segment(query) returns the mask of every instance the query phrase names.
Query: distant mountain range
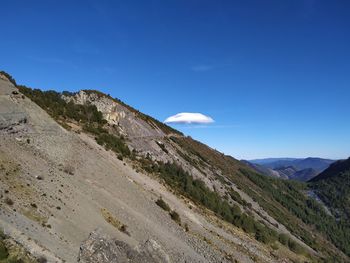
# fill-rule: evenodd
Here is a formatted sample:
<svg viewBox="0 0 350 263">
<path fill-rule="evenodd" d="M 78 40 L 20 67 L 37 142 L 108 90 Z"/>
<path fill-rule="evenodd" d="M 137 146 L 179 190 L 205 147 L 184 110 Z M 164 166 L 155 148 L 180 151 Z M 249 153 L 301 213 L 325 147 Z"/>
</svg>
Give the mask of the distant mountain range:
<svg viewBox="0 0 350 263">
<path fill-rule="evenodd" d="M 333 163 L 336 161 L 334 160 L 326 159 L 314 157 L 303 158 L 272 158 L 249 160 L 250 161 L 243 160 L 243 162 L 247 164 L 258 172 L 263 174 L 269 176 L 279 177 L 285 179 L 289 179 L 301 181 L 307 181 L 313 178 L 326 169 Z"/>
</svg>

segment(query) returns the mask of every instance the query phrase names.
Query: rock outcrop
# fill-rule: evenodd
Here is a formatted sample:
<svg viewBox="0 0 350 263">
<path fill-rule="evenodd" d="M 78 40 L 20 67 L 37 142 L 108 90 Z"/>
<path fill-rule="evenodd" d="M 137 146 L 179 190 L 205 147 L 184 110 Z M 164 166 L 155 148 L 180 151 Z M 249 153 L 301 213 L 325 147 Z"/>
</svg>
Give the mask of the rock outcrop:
<svg viewBox="0 0 350 263">
<path fill-rule="evenodd" d="M 161 246 L 155 241 L 150 239 L 135 248 L 133 248 L 124 242 L 116 239 L 112 239 L 98 232 L 101 231 L 96 230 L 91 233 L 89 237 L 81 246 L 79 255 L 78 262 L 85 263 L 110 263 L 108 262 L 125 263 L 129 262 L 136 263 L 146 262 L 155 263 L 165 263 L 170 262 L 169 256 L 165 253 Z"/>
</svg>

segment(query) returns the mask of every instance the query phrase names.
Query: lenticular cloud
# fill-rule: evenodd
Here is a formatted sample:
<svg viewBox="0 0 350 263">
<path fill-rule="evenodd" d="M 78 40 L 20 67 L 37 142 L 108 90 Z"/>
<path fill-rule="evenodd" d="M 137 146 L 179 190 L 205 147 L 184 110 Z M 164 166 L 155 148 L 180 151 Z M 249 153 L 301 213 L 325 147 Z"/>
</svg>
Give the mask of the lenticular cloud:
<svg viewBox="0 0 350 263">
<path fill-rule="evenodd" d="M 177 123 L 196 124 L 209 124 L 214 122 L 214 120 L 210 117 L 200 113 L 179 113 L 177 114 L 169 117 L 163 122 L 168 123 Z"/>
</svg>

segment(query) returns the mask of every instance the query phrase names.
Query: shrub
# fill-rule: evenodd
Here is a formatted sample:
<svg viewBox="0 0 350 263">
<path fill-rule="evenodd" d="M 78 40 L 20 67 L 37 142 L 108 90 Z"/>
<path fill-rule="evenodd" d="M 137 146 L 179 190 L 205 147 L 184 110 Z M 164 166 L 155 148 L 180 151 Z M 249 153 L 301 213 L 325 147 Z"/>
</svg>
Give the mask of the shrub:
<svg viewBox="0 0 350 263">
<path fill-rule="evenodd" d="M 99 145 L 104 146 L 107 150 L 111 150 L 122 155 L 123 156 L 130 156 L 131 153 L 128 147 L 124 141 L 123 139 L 111 134 L 105 133 L 101 133 L 103 134 L 99 134 L 96 138 L 96 140 Z"/>
<path fill-rule="evenodd" d="M 0 241 L 0 260 L 7 259 L 8 255 L 9 255 L 8 251 L 3 241 Z"/>
<path fill-rule="evenodd" d="M 47 259 L 43 256 L 39 256 L 41 257 L 37 258 L 37 262 L 40 263 L 46 263 L 47 261 Z"/>
<path fill-rule="evenodd" d="M 6 197 L 4 201 L 7 205 L 12 206 L 14 204 L 13 200 L 8 197 Z"/>
<path fill-rule="evenodd" d="M 175 211 L 174 210 L 169 213 L 171 217 L 171 219 L 178 223 L 179 224 L 181 224 L 181 220 L 179 214 Z"/>
<path fill-rule="evenodd" d="M 156 202 L 156 204 L 164 210 L 166 211 L 170 211 L 171 210 L 168 204 L 161 198 L 159 198 Z"/>
<path fill-rule="evenodd" d="M 278 239 L 280 243 L 286 246 L 287 245 L 289 240 L 289 236 L 287 234 L 283 233 L 279 234 L 279 235 Z"/>
<path fill-rule="evenodd" d="M 303 254 L 304 252 L 304 248 L 299 244 L 295 241 L 291 239 L 289 239 L 288 243 L 288 247 L 289 247 L 291 251 L 295 252 L 297 254 Z"/>
</svg>

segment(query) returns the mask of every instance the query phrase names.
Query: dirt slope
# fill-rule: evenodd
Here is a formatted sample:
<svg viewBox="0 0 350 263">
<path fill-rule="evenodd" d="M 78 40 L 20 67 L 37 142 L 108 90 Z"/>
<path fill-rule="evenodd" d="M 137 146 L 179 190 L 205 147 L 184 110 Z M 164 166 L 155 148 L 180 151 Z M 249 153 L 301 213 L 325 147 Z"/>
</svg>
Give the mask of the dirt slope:
<svg viewBox="0 0 350 263">
<path fill-rule="evenodd" d="M 0 210 L 0 225 L 2 229 L 36 256 L 44 255 L 49 262 L 77 262 L 80 246 L 95 229 L 135 247 L 151 238 L 161 246 L 172 262 L 230 262 L 236 260 L 240 262 L 281 262 L 295 256 L 283 248 L 273 253 L 271 248 L 264 246 L 238 229 L 219 220 L 210 213 L 206 213 L 184 198 L 180 198 L 155 179 L 147 175 L 136 172 L 129 163 L 118 160 L 115 154 L 105 150 L 94 141 L 90 136 L 67 131 L 60 126 L 39 107 L 28 99 L 20 94 L 10 82 L 0 79 L 0 187 L 1 191 Z M 182 226 L 172 220 L 168 214 L 154 203 L 160 196 L 180 215 Z M 184 224 L 188 224 L 189 232 L 185 231 Z"/>
</svg>

